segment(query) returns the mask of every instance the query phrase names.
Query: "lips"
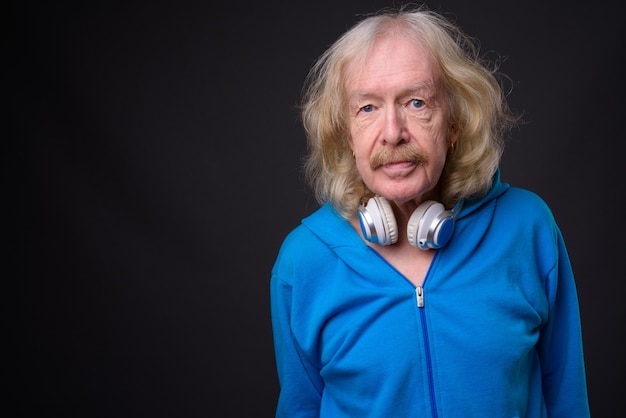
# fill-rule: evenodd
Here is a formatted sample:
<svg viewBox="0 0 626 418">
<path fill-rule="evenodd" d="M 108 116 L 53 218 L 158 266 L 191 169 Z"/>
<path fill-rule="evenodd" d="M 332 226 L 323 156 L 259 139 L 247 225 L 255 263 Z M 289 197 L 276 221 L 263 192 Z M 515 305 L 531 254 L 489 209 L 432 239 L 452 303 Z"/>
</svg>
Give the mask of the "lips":
<svg viewBox="0 0 626 418">
<path fill-rule="evenodd" d="M 381 165 L 386 169 L 398 169 L 407 168 L 416 165 L 416 162 L 410 161 L 394 161 L 396 162 L 391 162 L 383 164 Z"/>
<path fill-rule="evenodd" d="M 387 177 L 392 178 L 403 178 L 411 174 L 420 164 L 412 161 L 396 161 L 381 165 L 380 169 Z"/>
</svg>

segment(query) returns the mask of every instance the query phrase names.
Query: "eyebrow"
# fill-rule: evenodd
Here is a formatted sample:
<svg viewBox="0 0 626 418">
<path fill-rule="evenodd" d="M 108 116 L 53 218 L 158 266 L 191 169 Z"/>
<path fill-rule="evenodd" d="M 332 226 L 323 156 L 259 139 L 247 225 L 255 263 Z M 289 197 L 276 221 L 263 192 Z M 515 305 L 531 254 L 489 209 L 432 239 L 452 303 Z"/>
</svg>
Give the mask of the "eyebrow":
<svg viewBox="0 0 626 418">
<path fill-rule="evenodd" d="M 412 85 L 401 90 L 399 96 L 402 97 L 418 94 L 424 95 L 429 97 L 433 96 L 436 90 L 432 82 L 419 82 Z M 349 95 L 349 101 L 357 101 L 379 96 L 371 90 L 360 90 L 356 90 L 356 91 Z"/>
</svg>

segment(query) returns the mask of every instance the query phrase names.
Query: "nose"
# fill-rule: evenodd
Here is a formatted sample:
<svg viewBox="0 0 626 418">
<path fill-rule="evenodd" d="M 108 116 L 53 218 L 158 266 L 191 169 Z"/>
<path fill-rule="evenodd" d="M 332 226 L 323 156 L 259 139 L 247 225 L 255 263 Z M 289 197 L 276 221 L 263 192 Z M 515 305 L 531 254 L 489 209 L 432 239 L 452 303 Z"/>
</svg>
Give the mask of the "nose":
<svg viewBox="0 0 626 418">
<path fill-rule="evenodd" d="M 387 110 L 384 115 L 384 125 L 382 131 L 382 140 L 386 143 L 394 145 L 404 142 L 406 139 L 405 135 L 406 133 L 406 121 L 405 116 L 402 111 L 395 106 L 387 107 Z"/>
</svg>

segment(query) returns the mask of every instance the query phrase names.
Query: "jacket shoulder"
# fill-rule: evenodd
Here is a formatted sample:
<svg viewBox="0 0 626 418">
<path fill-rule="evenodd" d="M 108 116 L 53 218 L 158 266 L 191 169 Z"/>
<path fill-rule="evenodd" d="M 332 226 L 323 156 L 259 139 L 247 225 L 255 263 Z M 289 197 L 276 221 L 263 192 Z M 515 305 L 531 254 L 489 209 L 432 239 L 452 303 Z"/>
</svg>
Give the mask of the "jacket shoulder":
<svg viewBox="0 0 626 418">
<path fill-rule="evenodd" d="M 507 209 L 507 212 L 514 213 L 523 218 L 529 220 L 554 222 L 553 213 L 544 199 L 534 192 L 526 189 L 516 187 L 512 187 L 498 199 L 498 206 L 502 209 Z"/>
<path fill-rule="evenodd" d="M 296 278 L 301 278 L 310 277 L 329 264 L 328 261 L 335 257 L 331 249 L 316 235 L 306 225 L 300 224 L 287 235 L 280 248 L 272 270 L 272 275 L 277 276 L 284 280 L 290 281 Z"/>
</svg>

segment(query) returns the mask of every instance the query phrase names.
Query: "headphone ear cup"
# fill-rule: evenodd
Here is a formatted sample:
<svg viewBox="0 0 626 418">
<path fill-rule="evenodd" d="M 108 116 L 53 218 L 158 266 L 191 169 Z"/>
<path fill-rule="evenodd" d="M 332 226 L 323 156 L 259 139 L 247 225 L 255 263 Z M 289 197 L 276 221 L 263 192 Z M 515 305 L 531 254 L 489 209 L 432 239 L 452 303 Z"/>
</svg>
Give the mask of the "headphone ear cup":
<svg viewBox="0 0 626 418">
<path fill-rule="evenodd" d="M 425 201 L 414 211 L 409 220 L 407 227 L 407 234 L 410 244 L 423 250 L 442 248 L 449 240 L 452 235 L 454 228 L 454 217 L 452 212 L 445 209 L 442 204 L 434 201 Z"/>
<path fill-rule="evenodd" d="M 367 241 L 381 245 L 390 245 L 396 243 L 398 238 L 398 229 L 394 214 L 390 204 L 384 197 L 374 197 L 369 199 L 367 206 L 361 206 L 358 211 L 359 219 L 363 236 Z"/>
</svg>

